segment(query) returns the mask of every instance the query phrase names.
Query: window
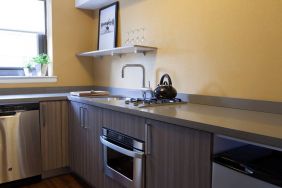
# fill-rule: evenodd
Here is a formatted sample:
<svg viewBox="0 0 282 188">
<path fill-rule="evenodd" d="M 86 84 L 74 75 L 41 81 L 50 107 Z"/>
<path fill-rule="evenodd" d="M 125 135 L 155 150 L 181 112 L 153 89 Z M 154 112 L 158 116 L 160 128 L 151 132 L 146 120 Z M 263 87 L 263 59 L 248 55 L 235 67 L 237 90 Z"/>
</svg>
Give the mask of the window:
<svg viewBox="0 0 282 188">
<path fill-rule="evenodd" d="M 46 20 L 45 16 L 46 14 L 46 5 L 44 0 L 0 0 L 0 76 L 24 76 L 23 69 L 30 61 L 33 57 L 39 54 L 43 53 L 47 53 Z"/>
</svg>

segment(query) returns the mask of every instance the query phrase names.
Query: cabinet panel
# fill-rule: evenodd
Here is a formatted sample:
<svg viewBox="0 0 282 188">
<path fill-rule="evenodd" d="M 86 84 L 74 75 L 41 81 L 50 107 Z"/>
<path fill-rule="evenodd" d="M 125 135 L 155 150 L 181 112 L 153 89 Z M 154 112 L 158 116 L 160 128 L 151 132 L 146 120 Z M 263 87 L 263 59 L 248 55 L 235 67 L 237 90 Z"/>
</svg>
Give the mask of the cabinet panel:
<svg viewBox="0 0 282 188">
<path fill-rule="evenodd" d="M 73 172 L 74 172 L 91 185 L 98 188 L 103 188 L 103 170 L 102 151 L 102 147 L 99 138 L 102 126 L 102 116 L 103 110 L 99 108 L 88 105 L 82 104 L 75 102 L 71 102 L 70 110 L 71 112 L 70 120 L 71 122 L 70 141 L 71 149 L 71 161 L 70 166 Z"/>
<path fill-rule="evenodd" d="M 112 129 L 127 135 L 144 141 L 145 139 L 145 119 L 140 117 L 124 113 L 112 111 L 113 110 L 104 110 L 103 119 L 103 125 L 104 127 Z"/>
<path fill-rule="evenodd" d="M 104 175 L 103 170 L 102 146 L 99 139 L 100 134 L 102 127 L 102 113 L 103 113 L 102 109 L 96 107 L 90 106 L 86 106 L 88 117 L 87 133 L 88 139 L 87 148 L 88 152 L 87 159 L 87 163 L 89 167 L 88 176 L 87 175 L 87 180 L 91 185 L 96 187 L 97 188 L 102 188 L 103 186 L 103 179 Z"/>
<path fill-rule="evenodd" d="M 62 104 L 62 138 L 62 149 L 64 152 L 62 154 L 62 164 L 64 167 L 69 166 L 69 103 L 67 101 L 63 101 Z"/>
<path fill-rule="evenodd" d="M 68 142 L 67 138 L 68 130 L 68 111 L 65 109 L 68 109 L 68 101 L 53 101 L 51 102 L 44 102 L 40 103 L 40 113 L 41 135 L 41 144 L 42 156 L 43 160 L 42 161 L 43 171 L 47 171 L 68 166 L 68 146 L 67 142 Z"/>
<path fill-rule="evenodd" d="M 187 128 L 156 121 L 151 121 L 150 119 L 148 127 L 148 139 L 147 137 L 148 145 L 147 152 L 149 152 L 146 157 L 146 188 L 152 188 L 160 187 L 165 188 L 207 188 L 211 187 L 211 134 Z"/>
<path fill-rule="evenodd" d="M 69 117 L 70 125 L 70 166 L 71 170 L 81 177 L 86 177 L 87 173 L 87 166 L 86 162 L 87 150 L 86 148 L 87 138 L 86 130 L 82 127 L 81 116 L 81 111 L 83 107 L 83 105 L 79 103 L 71 102 L 70 107 L 70 119 Z"/>
</svg>

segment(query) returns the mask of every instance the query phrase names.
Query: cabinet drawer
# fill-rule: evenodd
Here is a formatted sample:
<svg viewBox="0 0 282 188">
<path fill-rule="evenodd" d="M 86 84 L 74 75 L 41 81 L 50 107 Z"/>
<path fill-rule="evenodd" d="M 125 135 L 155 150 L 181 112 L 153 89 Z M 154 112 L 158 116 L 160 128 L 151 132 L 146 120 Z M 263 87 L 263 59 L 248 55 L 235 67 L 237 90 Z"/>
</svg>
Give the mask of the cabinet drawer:
<svg viewBox="0 0 282 188">
<path fill-rule="evenodd" d="M 128 114 L 105 109 L 103 113 L 103 127 L 111 129 L 122 133 L 135 138 L 139 139 L 143 141 L 145 140 L 145 119 L 140 117 Z"/>
</svg>

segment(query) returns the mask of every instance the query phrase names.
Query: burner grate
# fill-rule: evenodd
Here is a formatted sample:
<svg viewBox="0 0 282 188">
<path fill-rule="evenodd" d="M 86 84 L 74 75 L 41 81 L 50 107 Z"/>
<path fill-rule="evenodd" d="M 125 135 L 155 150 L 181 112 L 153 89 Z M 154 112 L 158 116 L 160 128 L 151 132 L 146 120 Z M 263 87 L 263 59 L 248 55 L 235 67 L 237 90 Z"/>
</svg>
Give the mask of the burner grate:
<svg viewBox="0 0 282 188">
<path fill-rule="evenodd" d="M 150 99 L 134 98 L 131 98 L 125 101 L 126 104 L 134 104 L 132 105 L 137 106 L 141 105 L 143 106 L 160 105 L 172 104 L 176 103 L 174 104 L 181 103 L 186 103 L 184 102 L 179 98 L 167 99 L 158 99 L 154 98 Z"/>
</svg>

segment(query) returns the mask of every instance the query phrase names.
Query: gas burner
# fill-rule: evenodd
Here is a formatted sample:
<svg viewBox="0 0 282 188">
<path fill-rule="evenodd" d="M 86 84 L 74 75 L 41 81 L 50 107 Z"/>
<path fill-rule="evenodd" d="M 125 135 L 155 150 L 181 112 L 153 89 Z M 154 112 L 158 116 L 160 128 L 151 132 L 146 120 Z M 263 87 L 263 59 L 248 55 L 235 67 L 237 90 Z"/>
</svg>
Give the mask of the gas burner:
<svg viewBox="0 0 282 188">
<path fill-rule="evenodd" d="M 182 104 L 187 102 L 184 102 L 180 99 L 179 98 L 169 99 L 158 99 L 154 98 L 150 99 L 134 98 L 130 98 L 125 101 L 125 104 L 133 104 L 135 106 L 141 107 L 156 106 L 172 104 Z"/>
</svg>

